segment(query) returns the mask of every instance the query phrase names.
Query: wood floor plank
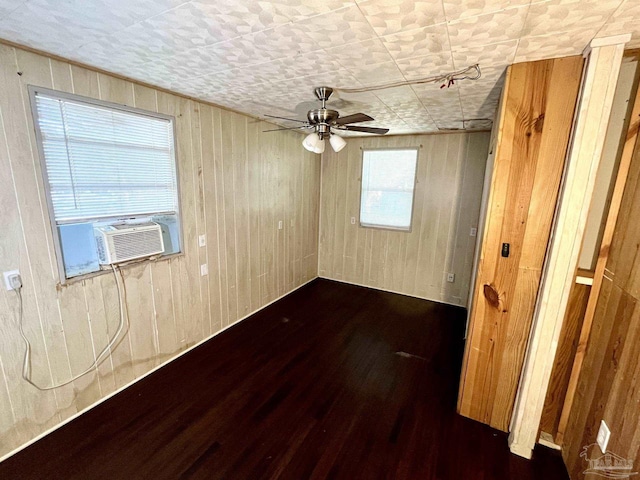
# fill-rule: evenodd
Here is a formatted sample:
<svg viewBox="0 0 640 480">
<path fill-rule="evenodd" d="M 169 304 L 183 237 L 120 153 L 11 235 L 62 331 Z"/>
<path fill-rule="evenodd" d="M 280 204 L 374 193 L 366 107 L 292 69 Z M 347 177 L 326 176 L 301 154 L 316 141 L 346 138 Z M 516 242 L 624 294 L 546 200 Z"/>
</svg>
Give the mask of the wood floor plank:
<svg viewBox="0 0 640 480">
<path fill-rule="evenodd" d="M 88 480 L 121 478 L 150 479 L 414 479 L 427 480 L 492 479 L 568 479 L 560 455 L 547 449 L 536 450 L 532 462 L 509 454 L 506 435 L 455 413 L 458 379 L 462 358 L 465 311 L 461 308 L 331 281 L 318 279 L 243 321 L 137 383 L 0 464 L 0 478 L 23 479 L 59 478 Z"/>
</svg>

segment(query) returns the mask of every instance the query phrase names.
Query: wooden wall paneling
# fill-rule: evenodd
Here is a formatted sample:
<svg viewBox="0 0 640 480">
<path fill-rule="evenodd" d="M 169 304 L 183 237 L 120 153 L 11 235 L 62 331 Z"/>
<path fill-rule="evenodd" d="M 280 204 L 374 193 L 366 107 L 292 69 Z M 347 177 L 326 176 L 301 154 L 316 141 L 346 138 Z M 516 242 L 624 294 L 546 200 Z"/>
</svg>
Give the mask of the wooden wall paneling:
<svg viewBox="0 0 640 480">
<path fill-rule="evenodd" d="M 319 275 L 324 276 L 330 274 L 333 258 L 331 245 L 333 237 L 333 230 L 330 226 L 330 221 L 334 218 L 335 204 L 334 192 L 333 187 L 335 183 L 336 167 L 336 162 L 333 160 L 336 155 L 331 152 L 325 152 L 324 156 L 321 160 L 322 198 L 320 213 L 319 265 Z M 347 145 L 343 151 L 352 148 L 348 142 Z"/>
<path fill-rule="evenodd" d="M 234 207 L 236 231 L 235 236 L 235 251 L 237 279 L 236 278 L 237 308 L 236 319 L 241 318 L 250 313 L 251 295 L 250 272 L 249 268 L 250 242 L 248 198 L 247 140 L 247 117 L 235 114 L 233 118 L 232 126 L 233 132 L 233 147 L 232 160 Z"/>
<path fill-rule="evenodd" d="M 557 352 L 547 393 L 541 421 L 540 430 L 548 434 L 555 439 L 559 420 L 565 398 L 574 357 L 577 349 L 580 331 L 587 305 L 591 285 L 575 283 L 570 294 L 567 310 L 560 335 Z"/>
<path fill-rule="evenodd" d="M 260 220 L 261 202 L 260 189 L 262 172 L 260 151 L 258 148 L 259 137 L 262 133 L 261 122 L 251 120 L 247 122 L 247 143 L 248 195 L 249 227 L 250 235 L 249 239 L 250 261 L 250 283 L 251 291 L 250 308 L 252 312 L 260 306 L 261 291 L 260 287 L 261 277 L 261 270 L 260 247 L 261 229 Z"/>
<path fill-rule="evenodd" d="M 629 181 L 636 181 L 629 174 L 633 158 L 637 153 L 637 141 L 640 128 L 640 90 L 637 89 L 631 111 L 631 118 L 625 137 L 615 182 L 611 196 L 608 213 L 596 262 L 592 286 L 581 330 L 580 337 L 570 376 L 567 392 L 557 430 L 556 441 L 562 445 L 571 412 L 575 394 L 583 365 L 585 353 L 591 332 L 591 326 L 595 314 L 602 283 L 610 256 L 610 252 L 614 233 L 619 215 L 625 188 Z M 614 253 L 612 262 L 616 262 Z"/>
<path fill-rule="evenodd" d="M 536 297 L 541 270 L 554 212 L 579 82 L 582 61 L 580 57 L 560 59 L 514 65 L 508 70 L 505 94 L 506 107 L 498 141 L 481 257 L 462 376 L 459 403 L 460 413 L 506 431 L 510 420 Z M 485 298 L 485 284 L 498 293 L 499 304 L 493 304 Z M 511 246 L 509 259 L 501 257 L 501 244 L 507 241 Z"/>
<path fill-rule="evenodd" d="M 334 252 L 331 269 L 336 279 L 344 279 L 344 252 L 346 221 L 346 192 L 348 179 L 346 175 L 337 175 L 335 189 L 335 208 L 334 213 L 330 219 L 333 224 L 331 229 L 333 233 L 333 242 L 330 249 Z M 330 161 L 335 162 L 345 161 L 333 152 Z M 326 149 L 330 149 L 329 145 Z"/>
<path fill-rule="evenodd" d="M 613 197 L 619 197 L 621 185 L 624 190 L 623 199 L 612 202 L 605 235 L 610 253 L 604 272 L 600 279 L 600 288 L 586 343 L 579 376 L 572 399 L 571 409 L 563 436 L 563 454 L 572 478 L 578 479 L 583 469 L 583 461 L 580 457 L 582 446 L 594 443 L 601 418 L 606 421 L 612 432 L 609 450 L 638 464 L 638 440 L 640 436 L 637 419 L 637 374 L 640 319 L 639 296 L 634 292 L 629 272 L 636 271 L 632 276 L 637 277 L 637 244 L 640 238 L 636 220 L 640 207 L 640 193 L 637 188 L 640 180 L 640 146 L 636 138 L 638 126 L 630 127 L 628 138 L 634 139 L 635 146 L 630 157 L 628 147 L 622 157 Z M 613 221 L 611 215 L 612 210 L 618 215 L 613 233 L 606 234 Z M 640 117 L 634 105 L 634 116 L 631 123 L 638 122 Z M 602 245 L 601 254 L 606 253 Z M 621 176 L 626 170 L 628 175 Z"/>
<path fill-rule="evenodd" d="M 202 157 L 202 176 L 205 218 L 206 238 L 206 257 L 208 265 L 208 297 L 210 304 L 210 332 L 216 332 L 222 327 L 221 320 L 223 318 L 221 294 L 221 277 L 218 241 L 219 237 L 218 216 L 219 207 L 217 203 L 217 186 L 215 166 L 216 148 L 214 137 L 214 111 L 209 105 L 201 104 L 200 111 L 200 116 L 202 137 L 201 141 Z"/>
<path fill-rule="evenodd" d="M 119 318 L 118 296 L 113 274 L 105 273 L 56 288 L 58 274 L 43 185 L 26 85 L 30 83 L 172 115 L 176 121 L 183 229 L 184 254 L 121 268 L 131 326 L 95 371 L 56 391 L 40 392 L 19 379 L 23 347 L 15 329 L 16 298 L 4 291 L 0 292 L 1 311 L 0 374 L 0 408 L 1 455 L 59 423 L 63 419 L 148 372 L 153 367 L 239 318 L 238 298 L 251 312 L 317 274 L 320 157 L 300 150 L 300 136 L 293 133 L 260 136 L 246 117 L 66 62 L 6 46 L 0 46 L 0 120 L 2 127 L 0 138 L 0 174 L 3 210 L 0 214 L 7 231 L 0 239 L 0 265 L 6 270 L 19 267 L 24 281 L 25 327 L 33 345 L 33 368 L 35 380 L 44 385 L 65 381 L 88 366 L 116 330 Z M 207 247 L 198 247 L 198 234 L 207 233 Z M 209 264 L 209 276 L 200 277 L 201 263 Z M 277 231 L 277 220 L 283 220 L 283 231 Z M 236 261 L 236 252 L 242 252 L 242 263 Z M 257 172 L 252 163 L 257 152 Z"/>
<path fill-rule="evenodd" d="M 276 162 L 274 171 L 275 173 L 275 184 L 276 188 L 275 195 L 275 215 L 276 241 L 275 245 L 276 251 L 275 259 L 276 281 L 276 295 L 279 297 L 284 290 L 285 280 L 285 235 L 286 221 L 284 213 L 285 211 L 285 203 L 288 199 L 285 190 L 286 185 L 284 177 L 285 173 L 280 162 Z M 277 141 L 276 158 L 281 159 L 285 148 L 286 140 L 285 136 L 278 136 Z M 279 222 L 282 222 L 282 228 L 278 228 Z"/>
<path fill-rule="evenodd" d="M 463 166 L 461 187 L 458 193 L 461 197 L 461 204 L 469 207 L 458 209 L 457 224 L 457 232 L 455 236 L 455 248 L 451 272 L 456 272 L 456 282 L 448 285 L 448 291 L 444 294 L 463 300 L 467 295 L 471 285 L 471 280 L 475 250 L 476 237 L 471 235 L 471 227 L 476 228 L 476 236 L 479 228 L 480 202 L 478 202 L 477 193 L 483 190 L 486 160 L 473 152 L 487 152 L 489 147 L 489 137 L 481 135 L 474 135 L 467 138 L 463 155 L 467 160 Z"/>
<path fill-rule="evenodd" d="M 554 223 L 554 234 L 551 239 L 545 265 L 543 281 L 535 311 L 533 326 L 512 422 L 509 443 L 511 452 L 530 458 L 537 439 L 544 402 L 556 352 L 562 321 L 565 315 L 570 291 L 574 281 L 589 208 L 594 190 L 595 178 L 601 156 L 623 52 L 624 43 L 630 39 L 630 35 L 593 40 L 589 45 L 580 95 L 563 184 L 562 194 Z M 557 93 L 561 99 L 567 93 L 562 90 Z"/>
<path fill-rule="evenodd" d="M 435 156 L 434 147 L 434 142 L 424 142 L 420 148 L 419 155 L 419 160 L 417 168 L 412 231 L 416 233 L 415 235 L 410 235 L 407 240 L 402 291 L 414 294 L 417 294 L 417 277 L 419 270 L 419 261 L 420 257 L 423 253 L 429 253 L 426 244 L 423 248 L 423 240 L 428 227 L 432 222 L 426 221 L 424 212 L 426 202 L 429 197 L 427 192 L 433 188 L 434 182 L 431 176 L 431 167 L 434 161 Z"/>
<path fill-rule="evenodd" d="M 183 321 L 185 327 L 186 347 L 192 346 L 200 340 L 201 336 L 204 312 L 199 293 L 201 275 L 200 274 L 197 215 L 198 207 L 197 187 L 194 183 L 193 171 L 195 167 L 190 136 L 192 106 L 192 101 L 183 97 L 171 96 L 176 119 L 177 141 L 177 153 L 182 173 L 186 178 L 181 178 L 181 197 L 182 225 L 184 237 L 184 250 L 185 254 L 180 263 L 180 274 L 184 311 L 187 316 Z"/>
<path fill-rule="evenodd" d="M 458 259 L 458 252 L 468 248 L 474 251 L 475 245 L 468 241 L 468 227 L 459 227 L 463 207 L 468 222 L 477 223 L 477 198 L 481 193 L 483 171 L 473 173 L 480 175 L 479 181 L 470 181 L 466 184 L 473 190 L 462 193 L 466 181 L 464 177 L 469 162 L 485 165 L 487 141 L 473 143 L 480 148 L 469 149 L 467 136 L 488 137 L 486 133 L 473 134 L 373 137 L 350 138 L 347 147 L 338 154 L 327 150 L 322 156 L 322 206 L 320 226 L 319 268 L 321 276 L 456 304 L 466 301 L 468 287 L 461 280 L 470 278 L 470 273 L 452 272 L 459 274 L 456 284 L 446 284 L 446 272 L 454 268 L 465 268 L 466 253 Z M 359 227 L 362 148 L 420 147 L 411 233 Z M 443 248 L 447 255 L 437 255 L 438 248 Z M 356 218 L 356 225 L 349 224 L 352 216 Z M 458 192 L 463 199 L 458 202 Z"/>
<path fill-rule="evenodd" d="M 26 87 L 30 83 L 51 88 L 51 72 L 49 62 L 34 53 L 21 52 L 2 46 L 0 50 L 2 64 L 14 66 L 3 70 L 3 95 L 0 105 L 3 115 L 4 133 L 13 186 L 16 192 L 16 210 L 21 218 L 22 244 L 10 253 L 10 258 L 15 258 L 17 252 L 19 260 L 12 268 L 19 267 L 24 284 L 32 287 L 23 291 L 24 323 L 28 338 L 34 343 L 32 350 L 32 378 L 38 385 L 47 386 L 71 379 L 71 369 L 68 356 L 63 321 L 59 308 L 57 292 L 48 287 L 57 280 L 56 262 L 45 246 L 53 242 L 46 201 L 39 187 L 42 183 L 38 176 L 41 171 L 37 154 L 34 155 L 35 139 Z M 73 385 L 69 385 L 52 392 L 59 410 L 63 408 L 67 417 L 73 409 Z M 54 415 L 44 402 L 37 406 Z M 41 423 L 42 419 L 40 412 L 32 412 Z M 20 385 L 31 390 L 31 386 Z"/>
<path fill-rule="evenodd" d="M 446 252 L 435 258 L 436 262 L 433 269 L 432 288 L 439 289 L 438 295 L 448 295 L 454 297 L 446 277 L 449 272 L 454 273 L 453 268 L 455 257 L 455 249 L 456 239 L 465 234 L 458 230 L 457 221 L 463 196 L 462 185 L 464 164 L 469 162 L 466 157 L 466 145 L 469 138 L 447 135 L 448 144 L 447 149 L 447 169 L 445 173 L 446 180 L 442 186 L 446 191 L 448 198 L 448 205 L 441 203 L 439 216 L 441 220 L 436 248 L 436 252 Z"/>
<path fill-rule="evenodd" d="M 225 205 L 225 173 L 223 152 L 227 152 L 232 140 L 227 136 L 229 135 L 228 128 L 223 131 L 222 126 L 222 111 L 214 107 L 212 111 L 213 117 L 214 161 L 215 195 L 216 195 L 217 221 L 216 230 L 218 246 L 220 289 L 221 326 L 224 327 L 231 323 L 229 305 L 231 301 L 229 294 L 229 281 L 226 248 L 227 234 L 226 217 L 225 213 L 227 209 Z"/>
<path fill-rule="evenodd" d="M 303 239 L 305 216 L 305 194 L 307 193 L 304 189 L 305 158 L 304 149 L 301 149 L 299 157 L 295 159 L 295 177 L 297 198 L 296 205 L 296 217 L 294 222 L 295 242 L 295 250 L 296 254 L 294 268 L 294 283 L 297 284 L 303 283 L 306 276 L 304 264 Z M 295 147 L 299 148 L 299 135 L 290 135 L 293 139 Z"/>
<path fill-rule="evenodd" d="M 310 202 L 309 211 L 310 211 L 309 220 L 310 225 L 309 246 L 307 252 L 307 265 L 309 278 L 313 278 L 318 276 L 318 259 L 319 243 L 320 225 L 319 221 L 321 200 L 321 185 L 320 181 L 321 175 L 321 159 L 307 151 L 305 154 L 310 167 L 309 172 L 310 178 L 319 180 L 310 182 L 310 185 L 308 189 Z"/>
<path fill-rule="evenodd" d="M 438 202 L 439 198 L 446 198 L 447 193 L 442 188 L 444 177 L 448 139 L 444 136 L 436 136 L 433 140 L 433 147 L 430 152 L 430 160 L 429 177 L 423 180 L 429 185 L 430 193 L 425 196 L 422 212 L 423 218 L 421 226 L 421 239 L 417 265 L 415 294 L 431 299 L 431 291 L 430 287 L 433 283 L 434 279 L 441 278 L 441 274 L 434 278 L 434 267 L 436 256 L 437 233 L 439 232 L 441 220 L 439 216 Z"/>
<path fill-rule="evenodd" d="M 268 302 L 275 298 L 277 289 L 276 285 L 275 264 L 275 242 L 277 223 L 275 208 L 275 193 L 268 187 L 274 184 L 275 180 L 274 161 L 276 154 L 276 145 L 277 135 L 268 135 L 266 138 L 266 144 L 262 154 L 262 203 L 264 212 L 262 218 L 261 241 L 261 269 L 263 277 L 261 292 L 263 302 Z"/>
<path fill-rule="evenodd" d="M 201 110 L 202 106 L 199 102 L 191 101 L 190 121 L 191 143 L 191 149 L 193 161 L 193 182 L 195 205 L 196 233 L 196 245 L 199 277 L 199 290 L 202 322 L 198 338 L 205 338 L 211 334 L 211 303 L 209 297 L 209 284 L 210 274 L 202 275 L 200 270 L 202 265 L 207 265 L 207 273 L 209 268 L 206 247 L 201 247 L 199 243 L 199 237 L 207 232 L 203 177 L 203 134 L 201 126 Z"/>
<path fill-rule="evenodd" d="M 161 360 L 178 350 L 178 346 L 175 319 L 173 307 L 173 290 L 171 282 L 170 262 L 154 262 L 140 275 L 143 280 L 148 274 L 148 280 L 151 288 L 152 324 L 154 336 L 153 341 L 156 359 Z M 158 112 L 158 104 L 155 90 L 141 85 L 133 84 L 134 107 L 154 112 Z M 151 353 L 149 347 L 147 342 L 147 353 Z M 148 307 L 149 303 L 145 303 L 142 308 Z M 148 302 L 145 295 L 142 302 Z M 146 293 L 146 288 L 142 291 Z"/>
</svg>

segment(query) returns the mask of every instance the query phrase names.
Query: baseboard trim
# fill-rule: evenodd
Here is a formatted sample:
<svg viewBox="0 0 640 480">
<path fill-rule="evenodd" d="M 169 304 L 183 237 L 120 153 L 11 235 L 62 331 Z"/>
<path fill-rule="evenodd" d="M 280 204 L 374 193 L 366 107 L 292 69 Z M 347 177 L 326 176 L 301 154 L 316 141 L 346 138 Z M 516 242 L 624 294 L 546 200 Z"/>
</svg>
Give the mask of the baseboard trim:
<svg viewBox="0 0 640 480">
<path fill-rule="evenodd" d="M 349 281 L 342 279 L 338 279 L 320 275 L 317 278 L 334 281 L 338 282 L 372 289 L 406 296 L 448 305 L 465 309 L 467 308 L 466 305 L 455 303 L 448 301 L 415 295 L 400 291 L 382 288 L 364 284 Z"/>
<path fill-rule="evenodd" d="M 135 379 L 69 417 L 53 427 L 52 427 L 6 454 L 0 457 L 0 462 L 5 460 L 33 444 L 44 437 L 74 420 L 93 408 L 109 399 L 177 359 L 198 347 L 226 330 L 264 309 L 294 292 L 320 277 L 316 276 L 250 313 L 214 333 L 188 348 L 178 353 L 174 356 Z"/>
</svg>

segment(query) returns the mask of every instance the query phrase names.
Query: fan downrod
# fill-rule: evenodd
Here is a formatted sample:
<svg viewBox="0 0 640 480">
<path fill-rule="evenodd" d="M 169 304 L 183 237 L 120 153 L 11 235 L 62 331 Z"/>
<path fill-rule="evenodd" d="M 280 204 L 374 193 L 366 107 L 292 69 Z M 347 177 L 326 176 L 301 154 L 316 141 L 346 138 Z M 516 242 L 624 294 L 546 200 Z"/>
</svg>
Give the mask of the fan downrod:
<svg viewBox="0 0 640 480">
<path fill-rule="evenodd" d="M 329 99 L 331 96 L 333 92 L 333 88 L 324 86 L 313 89 L 316 96 L 322 103 L 322 108 L 325 108 L 325 104 Z"/>
</svg>

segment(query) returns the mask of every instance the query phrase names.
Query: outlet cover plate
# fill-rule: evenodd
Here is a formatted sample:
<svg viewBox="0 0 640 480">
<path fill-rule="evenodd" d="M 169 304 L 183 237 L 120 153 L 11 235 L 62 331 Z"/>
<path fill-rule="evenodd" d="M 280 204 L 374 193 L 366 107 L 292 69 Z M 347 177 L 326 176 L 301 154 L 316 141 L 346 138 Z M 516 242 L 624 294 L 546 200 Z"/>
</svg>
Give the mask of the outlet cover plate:
<svg viewBox="0 0 640 480">
<path fill-rule="evenodd" d="M 7 271 L 3 272 L 3 274 L 6 290 L 11 291 L 9 290 L 14 290 L 14 289 L 10 283 L 9 278 L 10 277 L 17 274 L 19 275 L 19 271 L 17 270 L 10 270 L 12 271 Z"/>
<path fill-rule="evenodd" d="M 456 282 L 455 281 L 455 274 L 453 273 L 448 273 L 447 276 L 447 282 L 452 283 Z"/>
<path fill-rule="evenodd" d="M 600 448 L 603 454 L 606 453 L 606 449 L 611 435 L 611 431 L 603 419 L 601 422 L 596 441 Z"/>
</svg>

